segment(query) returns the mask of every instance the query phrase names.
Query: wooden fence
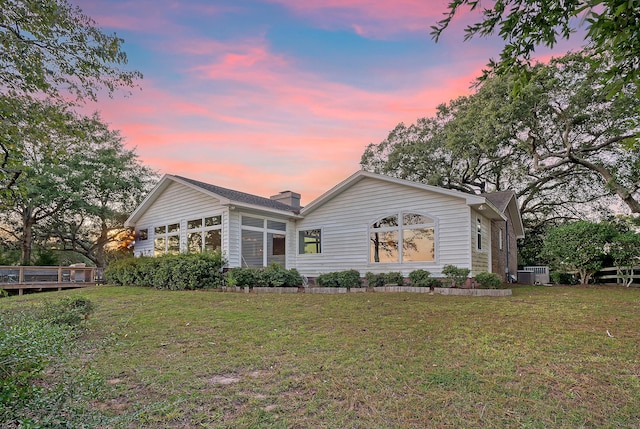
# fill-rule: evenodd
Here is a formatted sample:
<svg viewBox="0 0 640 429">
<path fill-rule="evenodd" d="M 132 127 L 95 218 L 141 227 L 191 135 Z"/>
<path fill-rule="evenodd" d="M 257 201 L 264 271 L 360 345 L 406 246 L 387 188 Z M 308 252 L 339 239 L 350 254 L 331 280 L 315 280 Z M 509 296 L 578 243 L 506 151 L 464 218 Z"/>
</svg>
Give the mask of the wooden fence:
<svg viewBox="0 0 640 429">
<path fill-rule="evenodd" d="M 35 290 L 73 288 L 92 286 L 102 281 L 102 270 L 94 267 L 76 266 L 63 267 L 41 266 L 0 266 L 0 289 L 9 290 L 17 290 L 21 296 L 24 290 L 34 289 Z"/>
<path fill-rule="evenodd" d="M 601 281 L 604 283 L 610 283 L 621 284 L 628 286 L 627 281 L 630 280 L 633 282 L 629 284 L 640 284 L 640 266 L 635 266 L 631 268 L 610 267 L 601 269 L 595 276 L 596 279 Z"/>
</svg>

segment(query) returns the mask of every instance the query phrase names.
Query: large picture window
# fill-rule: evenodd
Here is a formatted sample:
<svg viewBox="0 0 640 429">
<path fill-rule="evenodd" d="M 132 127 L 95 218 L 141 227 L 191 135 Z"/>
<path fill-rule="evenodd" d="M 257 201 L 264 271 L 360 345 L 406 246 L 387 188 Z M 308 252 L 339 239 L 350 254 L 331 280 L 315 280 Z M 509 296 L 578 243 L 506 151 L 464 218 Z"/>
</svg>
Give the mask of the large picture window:
<svg viewBox="0 0 640 429">
<path fill-rule="evenodd" d="M 219 215 L 189 220 L 187 223 L 187 250 L 191 253 L 195 253 L 205 251 L 213 251 L 222 247 L 222 216 Z"/>
<path fill-rule="evenodd" d="M 435 258 L 435 223 L 432 218 L 418 213 L 399 213 L 382 218 L 370 225 L 370 263 L 376 263 L 434 262 Z"/>
<path fill-rule="evenodd" d="M 241 222 L 241 234 L 242 246 L 241 250 L 242 260 L 242 265 L 258 267 L 265 266 L 276 263 L 284 267 L 286 263 L 286 223 L 278 221 L 243 215 Z"/>
</svg>

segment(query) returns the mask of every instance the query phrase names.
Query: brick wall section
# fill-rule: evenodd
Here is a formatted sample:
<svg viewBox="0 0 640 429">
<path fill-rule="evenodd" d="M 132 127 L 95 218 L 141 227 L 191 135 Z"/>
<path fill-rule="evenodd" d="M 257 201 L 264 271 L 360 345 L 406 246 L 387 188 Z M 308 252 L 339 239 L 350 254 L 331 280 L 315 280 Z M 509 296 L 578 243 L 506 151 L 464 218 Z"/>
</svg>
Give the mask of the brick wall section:
<svg viewBox="0 0 640 429">
<path fill-rule="evenodd" d="M 506 281 L 507 257 L 507 249 L 508 251 L 508 265 L 509 273 L 515 276 L 517 271 L 517 242 L 516 235 L 510 218 L 508 221 L 496 220 L 492 221 L 492 272 L 501 275 Z M 502 249 L 500 249 L 500 234 L 502 237 Z M 508 210 L 506 214 L 508 218 Z"/>
</svg>

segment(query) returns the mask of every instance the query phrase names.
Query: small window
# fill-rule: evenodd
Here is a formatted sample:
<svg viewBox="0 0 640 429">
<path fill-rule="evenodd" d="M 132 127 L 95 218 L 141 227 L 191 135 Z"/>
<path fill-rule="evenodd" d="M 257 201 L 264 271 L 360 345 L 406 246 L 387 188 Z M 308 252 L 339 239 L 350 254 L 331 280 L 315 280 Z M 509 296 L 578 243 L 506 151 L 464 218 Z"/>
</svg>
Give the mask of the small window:
<svg viewBox="0 0 640 429">
<path fill-rule="evenodd" d="M 258 218 L 246 216 L 242 216 L 242 225 L 245 226 L 260 228 L 264 228 L 264 221 L 262 218 Z"/>
<path fill-rule="evenodd" d="M 154 228 L 154 232 L 156 235 L 161 234 L 166 234 L 166 226 L 159 226 L 161 227 L 156 227 Z"/>
<path fill-rule="evenodd" d="M 202 226 L 202 219 L 196 219 L 194 220 L 189 220 L 187 224 L 187 228 L 190 229 L 194 229 L 201 228 Z"/>
<path fill-rule="evenodd" d="M 179 222 L 174 224 L 172 224 L 168 225 L 167 229 L 167 233 L 170 234 L 179 232 L 180 228 Z"/>
<path fill-rule="evenodd" d="M 317 254 L 321 253 L 321 229 L 313 229 L 311 230 L 305 230 L 299 232 L 299 254 Z"/>
<path fill-rule="evenodd" d="M 208 217 L 205 218 L 205 227 L 207 227 L 221 225 L 221 219 L 222 219 L 220 215 L 216 216 Z"/>
<path fill-rule="evenodd" d="M 390 216 L 385 218 L 384 218 L 377 222 L 373 224 L 372 228 L 378 228 L 397 227 L 398 225 L 398 216 Z"/>
<path fill-rule="evenodd" d="M 286 223 L 276 221 L 268 220 L 267 221 L 267 229 L 282 231 L 286 231 Z"/>
<path fill-rule="evenodd" d="M 503 233 L 501 228 L 498 232 L 499 238 L 498 236 L 499 250 L 503 250 Z"/>
<path fill-rule="evenodd" d="M 482 250 L 482 222 L 480 218 L 477 218 L 477 250 Z"/>
<path fill-rule="evenodd" d="M 406 226 L 416 225 L 429 224 L 433 223 L 432 219 L 426 216 L 418 214 L 410 213 L 405 213 L 403 217 L 403 225 Z"/>
<path fill-rule="evenodd" d="M 140 241 L 143 241 L 148 239 L 148 229 L 145 228 L 138 231 L 137 235 L 137 239 Z"/>
<path fill-rule="evenodd" d="M 204 251 L 212 251 L 221 248 L 222 242 L 221 229 L 214 229 L 212 230 L 205 231 L 204 242 Z"/>
</svg>

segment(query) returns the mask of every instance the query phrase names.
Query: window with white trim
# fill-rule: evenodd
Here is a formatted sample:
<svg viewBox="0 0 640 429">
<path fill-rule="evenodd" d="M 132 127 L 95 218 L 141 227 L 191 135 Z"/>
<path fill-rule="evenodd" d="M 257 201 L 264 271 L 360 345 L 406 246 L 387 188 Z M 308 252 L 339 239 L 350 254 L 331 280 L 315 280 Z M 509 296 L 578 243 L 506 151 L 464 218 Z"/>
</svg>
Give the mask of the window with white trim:
<svg viewBox="0 0 640 429">
<path fill-rule="evenodd" d="M 222 248 L 222 215 L 211 216 L 194 219 L 187 221 L 187 251 L 190 253 L 207 252 Z"/>
<path fill-rule="evenodd" d="M 158 226 L 154 228 L 154 256 L 158 256 L 169 253 L 170 254 L 176 254 L 180 252 L 180 223 L 174 223 L 168 225 Z"/>
<path fill-rule="evenodd" d="M 317 254 L 321 253 L 321 236 L 322 234 L 321 229 L 311 229 L 307 230 L 303 230 L 299 231 L 298 236 L 298 253 L 302 255 L 303 254 Z"/>
<path fill-rule="evenodd" d="M 136 235 L 136 240 L 141 241 L 142 241 L 148 240 L 148 229 L 146 228 L 139 230 Z"/>
<path fill-rule="evenodd" d="M 477 221 L 476 227 L 476 231 L 477 239 L 476 237 L 477 250 L 480 251 L 482 250 L 482 222 L 480 218 L 478 216 Z"/>
<path fill-rule="evenodd" d="M 421 262 L 435 262 L 435 221 L 430 217 L 422 214 L 410 212 L 402 212 L 379 219 L 370 226 L 370 263 L 398 263 Z"/>
<path fill-rule="evenodd" d="M 258 267 L 265 266 L 276 263 L 284 267 L 286 262 L 286 223 L 279 221 L 251 216 L 243 215 L 241 219 L 241 249 L 242 265 Z"/>
</svg>

